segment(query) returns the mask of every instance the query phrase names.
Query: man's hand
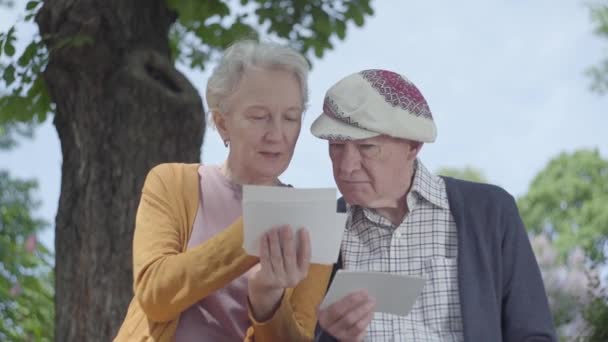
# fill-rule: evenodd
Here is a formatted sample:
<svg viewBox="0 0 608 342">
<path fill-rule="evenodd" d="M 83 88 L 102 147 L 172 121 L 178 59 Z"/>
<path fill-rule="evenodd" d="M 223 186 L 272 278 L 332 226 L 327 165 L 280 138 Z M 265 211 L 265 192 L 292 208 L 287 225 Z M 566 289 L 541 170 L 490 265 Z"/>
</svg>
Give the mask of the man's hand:
<svg viewBox="0 0 608 342">
<path fill-rule="evenodd" d="M 367 328 L 373 317 L 375 306 L 375 300 L 368 295 L 366 291 L 358 291 L 348 295 L 324 309 L 318 311 L 318 320 L 320 325 L 323 329 L 334 337 L 341 341 L 363 341 Z"/>
</svg>

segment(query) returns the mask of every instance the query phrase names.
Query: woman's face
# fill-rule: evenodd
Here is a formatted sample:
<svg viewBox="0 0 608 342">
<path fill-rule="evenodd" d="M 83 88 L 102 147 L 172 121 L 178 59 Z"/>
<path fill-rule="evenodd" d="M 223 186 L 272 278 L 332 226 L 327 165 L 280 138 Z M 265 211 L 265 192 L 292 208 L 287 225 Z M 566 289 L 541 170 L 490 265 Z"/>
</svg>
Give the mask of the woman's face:
<svg viewBox="0 0 608 342">
<path fill-rule="evenodd" d="M 301 88 L 296 75 L 292 72 L 279 69 L 268 69 L 253 67 L 246 69 L 236 89 L 225 101 L 225 112 L 214 116 L 215 122 L 220 134 L 224 140 L 229 140 L 230 148 L 228 159 L 228 164 L 233 175 L 240 181 L 247 184 L 272 184 L 287 168 L 291 160 L 300 131 L 303 108 Z"/>
</svg>

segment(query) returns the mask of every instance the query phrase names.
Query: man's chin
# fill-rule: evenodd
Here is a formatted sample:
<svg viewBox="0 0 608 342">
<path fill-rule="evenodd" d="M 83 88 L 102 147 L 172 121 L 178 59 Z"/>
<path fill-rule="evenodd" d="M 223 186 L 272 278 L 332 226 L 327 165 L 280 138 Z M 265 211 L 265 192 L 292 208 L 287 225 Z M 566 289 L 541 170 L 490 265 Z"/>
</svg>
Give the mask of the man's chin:
<svg viewBox="0 0 608 342">
<path fill-rule="evenodd" d="M 366 206 L 366 202 L 367 202 L 363 196 L 362 197 L 360 193 L 354 192 L 343 192 L 343 197 L 346 202 L 351 205 Z"/>
</svg>

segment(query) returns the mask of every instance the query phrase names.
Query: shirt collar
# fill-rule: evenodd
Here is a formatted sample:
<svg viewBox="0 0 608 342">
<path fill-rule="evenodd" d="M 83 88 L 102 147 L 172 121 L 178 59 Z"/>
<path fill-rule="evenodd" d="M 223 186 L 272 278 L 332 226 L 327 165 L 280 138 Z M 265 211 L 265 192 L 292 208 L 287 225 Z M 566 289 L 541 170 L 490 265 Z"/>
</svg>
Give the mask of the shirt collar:
<svg viewBox="0 0 608 342">
<path fill-rule="evenodd" d="M 449 209 L 449 205 L 444 181 L 439 177 L 433 174 L 417 159 L 415 162 L 415 174 L 410 192 L 411 193 L 415 193 L 431 204 L 443 209 Z"/>
</svg>

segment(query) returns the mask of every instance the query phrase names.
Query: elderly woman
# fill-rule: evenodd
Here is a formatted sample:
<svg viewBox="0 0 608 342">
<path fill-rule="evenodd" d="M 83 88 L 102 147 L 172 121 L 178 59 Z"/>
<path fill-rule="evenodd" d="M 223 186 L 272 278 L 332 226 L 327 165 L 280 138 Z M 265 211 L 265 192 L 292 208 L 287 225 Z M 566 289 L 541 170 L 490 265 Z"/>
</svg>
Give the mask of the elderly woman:
<svg viewBox="0 0 608 342">
<path fill-rule="evenodd" d="M 285 47 L 273 44 L 242 41 L 228 49 L 209 80 L 207 88 L 207 100 L 213 121 L 230 153 L 222 165 L 163 164 L 152 169 L 146 178 L 137 215 L 133 249 L 134 287 L 135 295 L 115 341 L 233 341 L 242 340 L 271 341 L 311 341 L 316 320 L 316 309 L 326 288 L 331 268 L 323 265 L 310 265 L 310 243 L 306 230 L 294 232 L 288 227 L 274 227 L 260 241 L 261 258 L 246 255 L 242 247 L 243 233 L 241 197 L 243 184 L 285 186 L 278 178 L 288 167 L 301 129 L 302 114 L 306 106 L 308 64 L 300 54 Z M 299 248 L 294 247 L 295 233 L 303 242 Z"/>
</svg>

